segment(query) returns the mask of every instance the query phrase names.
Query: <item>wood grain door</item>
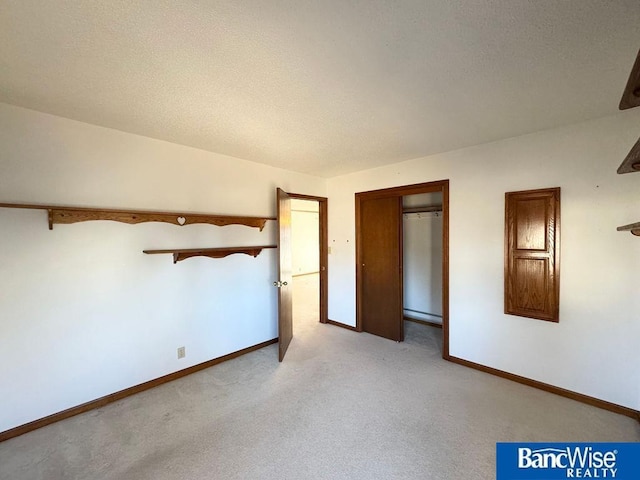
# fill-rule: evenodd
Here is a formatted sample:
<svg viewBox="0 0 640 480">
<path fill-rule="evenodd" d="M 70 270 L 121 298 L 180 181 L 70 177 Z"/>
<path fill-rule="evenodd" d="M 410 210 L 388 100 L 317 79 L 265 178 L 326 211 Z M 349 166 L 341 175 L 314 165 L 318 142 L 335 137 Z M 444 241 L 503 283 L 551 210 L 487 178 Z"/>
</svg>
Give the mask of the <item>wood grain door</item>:
<svg viewBox="0 0 640 480">
<path fill-rule="evenodd" d="M 514 192 L 507 192 L 505 196 L 505 280 L 504 297 L 505 313 L 515 315 L 555 322 L 559 322 L 560 202 L 560 188 Z"/>
<path fill-rule="evenodd" d="M 362 329 L 366 332 L 397 341 L 404 341 L 402 309 L 403 305 L 402 282 L 402 197 L 384 197 L 360 201 L 359 218 L 359 255 L 358 272 L 360 281 L 358 298 Z"/>
<path fill-rule="evenodd" d="M 274 284 L 278 289 L 278 325 L 279 347 L 279 361 L 283 360 L 293 336 L 292 288 L 292 248 L 291 225 L 291 197 L 285 192 L 278 188 L 277 193 L 278 240 L 279 258 L 278 279 Z"/>
</svg>

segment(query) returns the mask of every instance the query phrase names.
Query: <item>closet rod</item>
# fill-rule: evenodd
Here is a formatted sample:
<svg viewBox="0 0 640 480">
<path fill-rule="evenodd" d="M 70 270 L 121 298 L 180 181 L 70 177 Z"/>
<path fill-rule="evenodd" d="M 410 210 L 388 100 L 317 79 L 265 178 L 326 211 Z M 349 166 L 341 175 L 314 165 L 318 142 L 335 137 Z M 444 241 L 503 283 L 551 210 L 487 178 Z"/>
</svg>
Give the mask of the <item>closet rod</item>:
<svg viewBox="0 0 640 480">
<path fill-rule="evenodd" d="M 403 214 L 408 213 L 423 213 L 438 212 L 442 212 L 442 205 L 431 205 L 433 206 L 413 207 L 407 207 L 403 208 Z"/>
</svg>

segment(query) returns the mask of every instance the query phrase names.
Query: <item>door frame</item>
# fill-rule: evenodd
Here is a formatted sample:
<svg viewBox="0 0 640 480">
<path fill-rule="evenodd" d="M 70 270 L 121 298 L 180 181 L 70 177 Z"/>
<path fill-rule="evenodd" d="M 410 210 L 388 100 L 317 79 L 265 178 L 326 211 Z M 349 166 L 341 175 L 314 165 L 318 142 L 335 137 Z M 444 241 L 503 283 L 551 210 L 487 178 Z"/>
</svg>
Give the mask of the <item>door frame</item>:
<svg viewBox="0 0 640 480">
<path fill-rule="evenodd" d="M 442 308 L 443 318 L 442 322 L 443 340 L 443 347 L 442 358 L 448 361 L 449 357 L 449 180 L 443 180 L 402 186 L 356 193 L 355 198 L 356 276 L 356 330 L 362 333 L 362 273 L 360 268 L 362 251 L 361 238 L 361 202 L 370 199 L 390 197 L 402 197 L 411 195 L 442 192 L 443 239 L 442 286 Z M 401 229 L 403 222 L 399 222 Z M 399 321 L 403 321 L 402 315 Z"/>
<path fill-rule="evenodd" d="M 292 193 L 287 192 L 291 199 L 318 201 L 319 207 L 319 266 L 320 270 L 319 277 L 319 288 L 320 292 L 319 305 L 320 323 L 327 323 L 328 317 L 328 197 L 323 197 Z"/>
</svg>

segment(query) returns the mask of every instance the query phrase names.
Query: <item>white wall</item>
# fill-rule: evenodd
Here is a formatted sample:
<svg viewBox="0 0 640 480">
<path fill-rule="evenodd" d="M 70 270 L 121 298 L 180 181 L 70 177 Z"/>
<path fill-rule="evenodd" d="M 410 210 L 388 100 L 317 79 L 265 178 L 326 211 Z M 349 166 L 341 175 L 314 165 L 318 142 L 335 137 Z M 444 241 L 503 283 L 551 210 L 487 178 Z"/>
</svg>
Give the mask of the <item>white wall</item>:
<svg viewBox="0 0 640 480">
<path fill-rule="evenodd" d="M 44 211 L 0 208 L 0 388 L 3 392 L 0 413 L 0 432 L 5 430 L 198 363 L 277 337 L 276 316 L 276 292 L 270 284 L 276 277 L 276 250 L 266 250 L 256 258 L 235 254 L 224 259 L 194 258 L 173 265 L 170 255 L 143 255 L 142 249 L 206 247 L 272 244 L 276 243 L 276 224 L 270 220 L 264 231 L 241 226 L 144 224 L 129 225 L 105 221 L 56 226 L 49 232 Z M 264 216 L 275 216 L 275 188 L 325 197 L 325 180 L 152 139 L 0 104 L 0 202 L 32 203 Z M 176 348 L 186 346 L 186 359 L 177 360 Z"/>
<path fill-rule="evenodd" d="M 292 251 L 292 255 L 293 275 L 301 275 L 319 272 L 319 203 L 315 201 L 292 199 L 291 219 Z"/>
<path fill-rule="evenodd" d="M 354 192 L 450 178 L 450 351 L 451 355 L 636 409 L 640 408 L 640 348 L 640 292 L 637 285 L 640 260 L 640 238 L 616 230 L 617 226 L 640 221 L 640 174 L 616 175 L 616 169 L 640 135 L 640 111 L 632 110 L 606 118 L 338 177 L 329 180 L 329 239 L 332 250 L 329 260 L 329 319 L 355 326 Z M 562 187 L 560 311 L 560 324 L 503 314 L 503 270 L 504 192 L 556 186 Z"/>
</svg>

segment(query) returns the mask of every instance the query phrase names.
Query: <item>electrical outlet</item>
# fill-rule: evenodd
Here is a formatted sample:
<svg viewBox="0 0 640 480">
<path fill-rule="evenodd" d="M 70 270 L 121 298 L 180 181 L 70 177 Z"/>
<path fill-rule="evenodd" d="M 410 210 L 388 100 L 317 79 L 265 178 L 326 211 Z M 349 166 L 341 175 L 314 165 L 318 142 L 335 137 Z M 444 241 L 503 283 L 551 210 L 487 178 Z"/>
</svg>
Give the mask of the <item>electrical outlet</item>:
<svg viewBox="0 0 640 480">
<path fill-rule="evenodd" d="M 186 351 L 184 346 L 183 347 L 179 347 L 177 350 L 177 353 L 178 359 L 184 358 L 186 355 Z"/>
</svg>

